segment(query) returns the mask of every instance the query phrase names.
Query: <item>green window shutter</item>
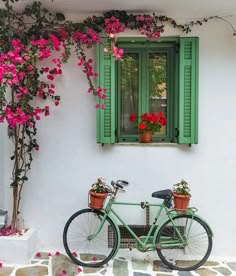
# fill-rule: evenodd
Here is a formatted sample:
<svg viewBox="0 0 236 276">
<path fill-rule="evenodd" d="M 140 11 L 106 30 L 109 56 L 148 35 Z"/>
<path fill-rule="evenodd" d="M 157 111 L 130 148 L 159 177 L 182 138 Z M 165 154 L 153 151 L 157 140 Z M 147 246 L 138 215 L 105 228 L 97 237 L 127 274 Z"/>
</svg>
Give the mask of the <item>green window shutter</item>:
<svg viewBox="0 0 236 276">
<path fill-rule="evenodd" d="M 181 144 L 198 144 L 198 62 L 199 42 L 198 38 L 187 37 L 185 38 L 180 38 L 180 63 L 179 96 L 179 133 L 178 142 Z"/>
<path fill-rule="evenodd" d="M 115 63 L 113 57 L 108 53 L 104 53 L 103 49 L 106 47 L 110 48 L 110 44 L 108 39 L 102 39 L 102 44 L 98 45 L 96 51 L 97 57 L 96 58 L 98 76 L 97 81 L 97 85 L 103 88 L 107 89 L 106 96 L 106 100 L 99 100 L 99 104 L 105 104 L 105 109 L 100 109 L 102 108 L 97 109 L 97 143 L 105 144 L 115 143 Z"/>
</svg>

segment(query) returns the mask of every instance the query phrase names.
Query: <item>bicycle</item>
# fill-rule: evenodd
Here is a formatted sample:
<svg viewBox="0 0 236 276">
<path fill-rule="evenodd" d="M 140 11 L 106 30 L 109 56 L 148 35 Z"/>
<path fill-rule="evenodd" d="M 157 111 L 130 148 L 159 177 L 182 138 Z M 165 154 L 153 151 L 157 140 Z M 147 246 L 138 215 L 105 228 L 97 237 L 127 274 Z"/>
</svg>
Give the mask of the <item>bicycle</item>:
<svg viewBox="0 0 236 276">
<path fill-rule="evenodd" d="M 172 208 L 172 192 L 170 189 L 154 192 L 152 193 L 152 197 L 156 198 L 163 199 L 163 203 L 133 202 L 122 202 L 116 201 L 118 191 L 123 190 L 123 186 L 129 183 L 123 180 L 118 180 L 117 182 L 111 181 L 112 188 L 107 185 L 109 199 L 105 207 L 101 210 L 97 210 L 89 208 L 78 211 L 70 217 L 65 226 L 63 233 L 63 241 L 66 252 L 72 261 L 79 265 L 87 267 L 98 267 L 102 266 L 115 257 L 119 249 L 121 236 L 117 220 L 119 221 L 135 240 L 137 249 L 142 252 L 152 251 L 156 250 L 159 257 L 163 263 L 173 270 L 187 271 L 196 269 L 205 263 L 211 253 L 213 232 L 210 227 L 201 217 L 196 214 L 197 208 L 189 208 L 184 212 L 179 211 Z M 137 206 L 141 206 L 142 208 L 151 207 L 155 207 L 158 209 L 153 222 L 150 226 L 147 235 L 138 237 L 114 209 L 114 205 Z M 164 219 L 159 218 L 164 211 L 166 215 Z M 109 238 L 112 238 L 113 243 L 109 245 Z"/>
</svg>

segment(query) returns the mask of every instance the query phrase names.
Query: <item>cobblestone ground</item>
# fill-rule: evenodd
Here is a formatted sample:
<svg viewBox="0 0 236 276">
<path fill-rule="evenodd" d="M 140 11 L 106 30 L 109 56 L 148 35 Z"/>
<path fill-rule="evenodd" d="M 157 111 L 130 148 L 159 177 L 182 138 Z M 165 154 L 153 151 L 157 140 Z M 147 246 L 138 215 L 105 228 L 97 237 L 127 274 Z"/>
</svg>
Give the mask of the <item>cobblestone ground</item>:
<svg viewBox="0 0 236 276">
<path fill-rule="evenodd" d="M 32 258 L 31 264 L 23 266 L 9 266 L 2 264 L 0 267 L 0 276 L 65 276 L 87 275 L 106 276 L 192 276 L 196 275 L 201 276 L 216 276 L 220 275 L 229 276 L 229 275 L 236 276 L 236 262 L 218 262 L 208 261 L 200 268 L 194 271 L 184 272 L 170 270 L 159 261 L 157 260 L 147 260 L 131 258 L 126 258 L 122 257 L 116 258 L 107 265 L 100 268 L 87 268 L 81 267 L 75 264 L 66 256 L 58 252 L 52 255 L 45 252 L 39 252 Z"/>
</svg>

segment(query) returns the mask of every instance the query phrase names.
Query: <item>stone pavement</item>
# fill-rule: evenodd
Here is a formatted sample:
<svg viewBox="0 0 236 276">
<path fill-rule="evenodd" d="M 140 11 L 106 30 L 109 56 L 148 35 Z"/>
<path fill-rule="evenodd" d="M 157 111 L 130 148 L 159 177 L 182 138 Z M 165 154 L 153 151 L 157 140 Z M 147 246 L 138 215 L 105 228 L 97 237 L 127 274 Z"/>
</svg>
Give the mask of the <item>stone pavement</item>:
<svg viewBox="0 0 236 276">
<path fill-rule="evenodd" d="M 37 252 L 31 261 L 31 264 L 23 266 L 9 265 L 0 264 L 0 276 L 77 276 L 88 275 L 101 276 L 174 276 L 223 276 L 236 275 L 236 262 L 218 262 L 208 261 L 200 268 L 194 271 L 184 272 L 170 270 L 159 261 L 150 259 L 141 259 L 118 257 L 111 261 L 106 265 L 100 268 L 87 268 L 81 267 L 75 264 L 66 256 L 58 252 L 54 254 L 43 252 Z"/>
</svg>

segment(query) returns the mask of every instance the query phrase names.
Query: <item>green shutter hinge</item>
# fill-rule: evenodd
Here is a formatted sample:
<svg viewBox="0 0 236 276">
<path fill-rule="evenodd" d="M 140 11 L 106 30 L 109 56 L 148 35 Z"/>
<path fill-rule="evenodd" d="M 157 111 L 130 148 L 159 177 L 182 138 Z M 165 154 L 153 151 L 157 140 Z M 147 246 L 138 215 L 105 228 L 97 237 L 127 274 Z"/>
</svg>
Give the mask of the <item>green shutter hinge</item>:
<svg viewBox="0 0 236 276">
<path fill-rule="evenodd" d="M 175 128 L 175 138 L 179 137 L 179 129 L 177 128 Z"/>
</svg>

